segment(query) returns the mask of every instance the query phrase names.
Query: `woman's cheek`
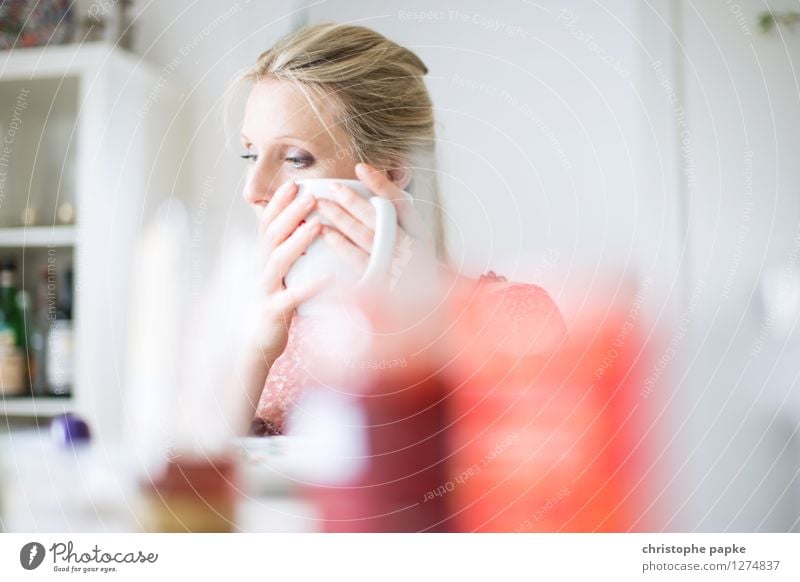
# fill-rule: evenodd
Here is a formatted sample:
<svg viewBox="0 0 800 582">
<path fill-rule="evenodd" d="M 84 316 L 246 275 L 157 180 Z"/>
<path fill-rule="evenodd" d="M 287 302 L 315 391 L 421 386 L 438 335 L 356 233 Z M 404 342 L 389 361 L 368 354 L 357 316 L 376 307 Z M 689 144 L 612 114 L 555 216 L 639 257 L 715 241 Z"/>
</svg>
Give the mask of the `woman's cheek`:
<svg viewBox="0 0 800 582">
<path fill-rule="evenodd" d="M 334 158 L 323 160 L 317 160 L 312 167 L 306 170 L 306 175 L 310 177 L 323 178 L 357 179 L 354 171 L 355 161 L 347 159 L 339 159 Z"/>
</svg>

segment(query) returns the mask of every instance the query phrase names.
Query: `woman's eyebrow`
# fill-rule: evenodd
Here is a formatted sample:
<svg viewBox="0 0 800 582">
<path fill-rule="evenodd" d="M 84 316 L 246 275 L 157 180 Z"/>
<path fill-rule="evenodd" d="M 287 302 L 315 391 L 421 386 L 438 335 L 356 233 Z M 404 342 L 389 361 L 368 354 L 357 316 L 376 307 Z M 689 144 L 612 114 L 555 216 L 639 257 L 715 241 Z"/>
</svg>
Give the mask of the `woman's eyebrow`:
<svg viewBox="0 0 800 582">
<path fill-rule="evenodd" d="M 271 138 L 275 141 L 288 138 L 309 143 L 314 143 L 313 139 L 304 138 L 290 134 L 282 134 Z M 240 133 L 240 137 L 246 141 L 251 143 L 251 140 L 247 137 L 245 133 Z"/>
</svg>

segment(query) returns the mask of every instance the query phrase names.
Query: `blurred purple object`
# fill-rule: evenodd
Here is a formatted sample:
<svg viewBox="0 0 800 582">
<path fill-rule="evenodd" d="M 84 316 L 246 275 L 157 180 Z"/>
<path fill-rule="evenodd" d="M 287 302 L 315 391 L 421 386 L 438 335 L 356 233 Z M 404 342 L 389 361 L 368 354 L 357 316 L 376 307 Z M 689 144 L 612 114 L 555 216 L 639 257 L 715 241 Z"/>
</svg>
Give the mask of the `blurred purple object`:
<svg viewBox="0 0 800 582">
<path fill-rule="evenodd" d="M 51 422 L 50 428 L 52 438 L 60 445 L 69 445 L 77 443 L 84 443 L 90 441 L 90 431 L 87 423 L 82 419 L 72 413 L 66 413 L 54 417 Z"/>
</svg>

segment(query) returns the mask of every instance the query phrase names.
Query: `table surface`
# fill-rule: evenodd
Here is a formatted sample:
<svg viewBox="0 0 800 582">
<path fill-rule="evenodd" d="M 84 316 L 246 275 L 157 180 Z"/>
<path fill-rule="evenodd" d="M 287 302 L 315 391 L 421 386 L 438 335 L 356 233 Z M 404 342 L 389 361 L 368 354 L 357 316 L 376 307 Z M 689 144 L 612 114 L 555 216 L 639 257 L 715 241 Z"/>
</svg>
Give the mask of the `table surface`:
<svg viewBox="0 0 800 582">
<path fill-rule="evenodd" d="M 140 532 L 144 505 L 139 484 L 147 481 L 155 464 L 135 459 L 133 450 L 96 444 L 78 450 L 59 448 L 47 434 L 31 431 L 16 431 L 0 436 L 0 530 L 10 532 Z M 314 507 L 298 495 L 294 473 L 295 459 L 293 438 L 284 436 L 264 438 L 248 437 L 233 441 L 230 448 L 237 459 L 239 496 L 232 530 L 248 532 L 317 532 L 317 514 Z"/>
</svg>

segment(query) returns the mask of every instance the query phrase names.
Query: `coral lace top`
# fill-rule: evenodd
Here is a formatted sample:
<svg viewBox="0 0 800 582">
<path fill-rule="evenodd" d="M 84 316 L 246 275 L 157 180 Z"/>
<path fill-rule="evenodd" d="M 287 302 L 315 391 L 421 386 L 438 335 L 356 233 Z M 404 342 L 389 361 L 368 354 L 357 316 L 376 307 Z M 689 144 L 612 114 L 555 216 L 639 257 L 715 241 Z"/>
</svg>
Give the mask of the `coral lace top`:
<svg viewBox="0 0 800 582">
<path fill-rule="evenodd" d="M 287 346 L 283 353 L 274 363 L 268 375 L 250 430 L 251 435 L 265 436 L 282 434 L 287 414 L 304 389 L 315 383 L 312 373 L 303 354 L 310 354 L 308 342 L 314 334 L 309 332 L 314 323 L 311 319 L 295 316 L 290 327 Z M 492 325 L 502 326 L 506 329 L 512 329 L 515 335 L 524 335 L 537 338 L 536 342 L 545 345 L 554 345 L 561 340 L 566 332 L 565 325 L 556 305 L 545 290 L 535 285 L 510 282 L 490 271 L 478 279 L 478 288 L 481 292 L 490 293 L 499 303 L 498 308 L 492 310 Z"/>
</svg>

